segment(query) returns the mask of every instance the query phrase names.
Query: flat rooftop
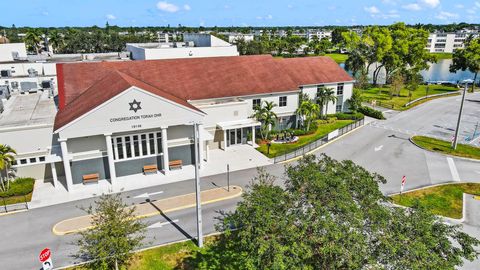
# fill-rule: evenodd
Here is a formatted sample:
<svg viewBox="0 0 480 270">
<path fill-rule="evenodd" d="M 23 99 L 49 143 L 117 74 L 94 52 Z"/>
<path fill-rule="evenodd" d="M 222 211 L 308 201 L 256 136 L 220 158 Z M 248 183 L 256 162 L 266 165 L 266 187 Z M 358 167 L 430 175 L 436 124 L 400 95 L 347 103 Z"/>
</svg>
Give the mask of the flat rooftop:
<svg viewBox="0 0 480 270">
<path fill-rule="evenodd" d="M 14 93 L 8 101 L 4 102 L 4 112 L 0 114 L 0 129 L 7 128 L 40 125 L 53 125 L 56 113 L 56 107 L 53 98 L 48 98 L 48 91 L 42 92 L 40 91 L 36 93 L 24 94 Z"/>
</svg>

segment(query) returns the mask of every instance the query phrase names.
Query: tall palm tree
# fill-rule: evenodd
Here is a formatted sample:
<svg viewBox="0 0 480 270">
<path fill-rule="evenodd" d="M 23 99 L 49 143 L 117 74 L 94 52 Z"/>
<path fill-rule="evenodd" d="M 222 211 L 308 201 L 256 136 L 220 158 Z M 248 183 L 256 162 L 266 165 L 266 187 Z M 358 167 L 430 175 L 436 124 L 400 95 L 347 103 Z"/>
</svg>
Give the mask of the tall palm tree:
<svg viewBox="0 0 480 270">
<path fill-rule="evenodd" d="M 53 50 L 54 53 L 58 52 L 63 47 L 64 43 L 64 39 L 62 35 L 57 31 L 51 31 L 49 35 L 49 42 L 52 46 Z"/>
<path fill-rule="evenodd" d="M 42 39 L 41 35 L 38 31 L 34 30 L 29 30 L 26 34 L 24 38 L 24 42 L 26 43 L 30 50 L 35 51 L 38 55 L 40 47 L 40 43 Z"/>
<path fill-rule="evenodd" d="M 303 100 L 297 110 L 297 114 L 298 114 L 302 117 L 302 121 L 304 121 L 303 125 L 305 129 L 305 131 L 308 131 L 313 120 L 315 120 L 320 110 L 320 106 L 310 100 Z"/>
<path fill-rule="evenodd" d="M 317 94 L 315 100 L 316 102 L 319 106 L 320 111 L 319 112 L 319 118 L 322 118 L 323 116 L 323 110 L 325 103 L 327 87 L 321 86 L 317 88 Z"/>
<path fill-rule="evenodd" d="M 14 154 L 15 156 L 16 152 L 14 149 L 7 145 L 0 144 L 0 171 L 1 171 L 0 175 L 4 174 L 5 178 L 0 179 L 2 190 L 5 191 L 8 189 L 9 177 L 9 170 L 15 159 Z M 7 179 L 7 188 L 6 188 L 4 183 L 4 179 Z"/>
<path fill-rule="evenodd" d="M 262 105 L 256 106 L 254 109 L 254 113 L 251 117 L 255 119 L 261 123 L 261 132 L 260 132 L 262 139 L 267 139 L 271 129 L 275 126 L 276 121 L 278 118 L 274 111 L 273 113 L 273 108 L 277 106 L 277 105 L 272 102 L 264 101 L 263 101 Z"/>
<path fill-rule="evenodd" d="M 325 93 L 324 100 L 326 109 L 325 112 L 325 119 L 328 113 L 328 105 L 330 102 L 335 103 L 337 101 L 337 97 L 334 90 L 330 88 L 327 88 Z"/>
</svg>

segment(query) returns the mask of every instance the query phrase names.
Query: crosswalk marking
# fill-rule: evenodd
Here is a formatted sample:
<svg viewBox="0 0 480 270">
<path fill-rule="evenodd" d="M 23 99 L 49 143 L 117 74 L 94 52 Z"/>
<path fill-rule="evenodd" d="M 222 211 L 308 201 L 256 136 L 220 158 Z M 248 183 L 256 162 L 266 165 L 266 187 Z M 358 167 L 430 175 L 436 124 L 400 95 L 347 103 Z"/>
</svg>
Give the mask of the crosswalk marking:
<svg viewBox="0 0 480 270">
<path fill-rule="evenodd" d="M 449 166 L 450 170 L 453 180 L 453 181 L 460 182 L 460 177 L 459 175 L 453 159 L 451 157 L 447 157 L 447 162 Z"/>
</svg>

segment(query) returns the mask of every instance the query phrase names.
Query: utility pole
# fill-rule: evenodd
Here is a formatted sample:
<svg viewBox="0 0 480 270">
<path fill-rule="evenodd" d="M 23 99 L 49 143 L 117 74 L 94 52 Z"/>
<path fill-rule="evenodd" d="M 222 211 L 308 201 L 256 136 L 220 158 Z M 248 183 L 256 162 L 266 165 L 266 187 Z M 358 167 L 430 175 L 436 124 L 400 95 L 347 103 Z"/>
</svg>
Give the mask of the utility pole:
<svg viewBox="0 0 480 270">
<path fill-rule="evenodd" d="M 454 139 L 452 147 L 455 151 L 456 150 L 458 142 L 458 138 L 461 120 L 465 98 L 466 92 L 468 88 L 468 84 L 470 81 L 471 80 L 466 80 L 464 81 L 465 85 L 464 90 L 462 96 L 460 107 L 459 114 L 456 127 Z"/>
<path fill-rule="evenodd" d="M 197 227 L 197 244 L 200 248 L 203 247 L 203 236 L 202 223 L 201 202 L 201 190 L 200 186 L 199 163 L 199 147 L 198 142 L 199 144 L 199 124 L 194 122 L 194 155 L 195 173 L 196 195 L 196 205 Z"/>
</svg>

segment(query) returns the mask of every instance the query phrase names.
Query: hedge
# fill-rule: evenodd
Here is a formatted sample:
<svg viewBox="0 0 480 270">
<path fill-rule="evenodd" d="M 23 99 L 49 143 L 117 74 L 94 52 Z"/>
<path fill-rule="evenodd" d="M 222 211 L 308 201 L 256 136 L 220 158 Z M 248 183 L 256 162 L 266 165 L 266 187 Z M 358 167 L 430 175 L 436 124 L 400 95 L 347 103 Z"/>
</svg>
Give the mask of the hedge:
<svg viewBox="0 0 480 270">
<path fill-rule="evenodd" d="M 16 179 L 11 181 L 10 184 L 10 189 L 5 192 L 0 192 L 0 198 L 5 198 L 15 196 L 23 196 L 28 194 L 32 192 L 33 190 L 35 180 L 32 178 L 18 178 Z"/>
<path fill-rule="evenodd" d="M 363 114 L 367 116 L 372 117 L 378 119 L 385 119 L 382 112 L 366 106 L 363 106 L 359 108 L 359 111 Z"/>
<path fill-rule="evenodd" d="M 360 120 L 364 118 L 364 115 L 362 113 L 358 112 L 356 113 L 336 113 L 335 116 L 338 120 Z"/>
</svg>

